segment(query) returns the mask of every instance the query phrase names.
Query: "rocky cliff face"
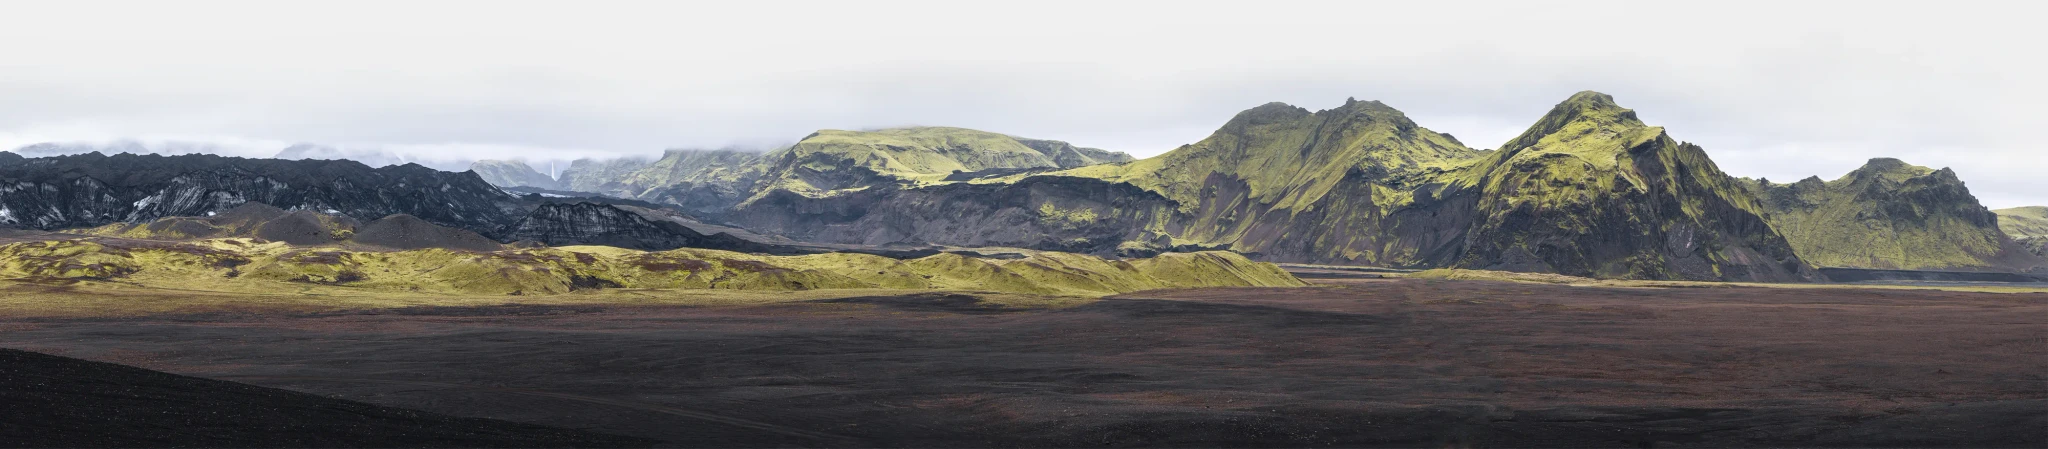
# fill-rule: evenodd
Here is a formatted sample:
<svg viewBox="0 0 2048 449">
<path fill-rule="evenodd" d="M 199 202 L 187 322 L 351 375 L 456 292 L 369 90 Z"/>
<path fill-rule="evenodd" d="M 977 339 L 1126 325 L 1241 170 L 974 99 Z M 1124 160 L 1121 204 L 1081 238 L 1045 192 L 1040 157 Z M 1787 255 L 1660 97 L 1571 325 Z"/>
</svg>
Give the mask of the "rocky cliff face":
<svg viewBox="0 0 2048 449">
<path fill-rule="evenodd" d="M 1397 110 L 1377 102 L 1349 100 L 1338 108 L 1314 112 L 1281 103 L 1267 104 L 1239 113 L 1208 138 L 1156 157 L 1127 164 L 1090 167 L 1056 173 L 1092 177 L 1135 185 L 1176 201 L 1182 215 L 1169 229 L 1176 238 L 1201 244 L 1225 246 L 1274 260 L 1352 263 L 1393 266 L 1440 266 L 1456 249 L 1458 226 L 1447 226 L 1460 212 L 1435 208 L 1446 200 L 1437 194 L 1416 194 L 1429 175 L 1476 159 L 1480 154 L 1449 137 L 1419 126 Z"/>
<path fill-rule="evenodd" d="M 655 220 L 616 206 L 586 202 L 541 204 L 511 227 L 503 236 L 504 240 L 537 242 L 552 246 L 577 245 L 598 245 L 647 250 L 663 250 L 688 247 L 753 252 L 771 252 L 773 248 L 725 234 L 706 235 L 674 222 Z"/>
<path fill-rule="evenodd" d="M 40 229 L 90 227 L 119 222 L 138 222 L 173 216 L 202 216 L 228 210 L 247 202 L 259 202 L 287 209 L 325 212 L 367 221 L 393 214 L 410 214 L 435 224 L 472 229 L 491 229 L 516 220 L 525 211 L 518 199 L 502 192 L 472 174 L 442 172 L 413 165 L 373 169 L 352 161 L 295 161 L 233 158 L 208 155 L 163 156 L 126 154 L 107 156 L 95 154 L 31 159 L 17 164 L 0 166 L 0 225 Z"/>
<path fill-rule="evenodd" d="M 1647 126 L 1605 94 L 1583 91 L 1555 107 L 1538 123 L 1459 177 L 1458 184 L 1477 187 L 1477 208 L 1459 267 L 1535 271 L 1608 278 L 1778 281 L 1814 280 L 1819 277 L 1764 220 L 1759 203 L 1733 179 L 1719 170 L 1699 147 L 1672 140 L 1662 128 Z"/>
<path fill-rule="evenodd" d="M 511 160 L 480 160 L 470 164 L 469 169 L 490 184 L 500 187 L 531 187 L 558 191 L 562 187 L 560 182 L 536 170 L 524 162 Z"/>
<path fill-rule="evenodd" d="M 2045 264 L 2038 255 L 2031 254 L 2001 231 L 1999 216 L 1980 205 L 1952 170 L 1913 166 L 1897 159 L 1879 158 L 1832 182 L 1813 177 L 1789 185 L 1747 180 L 1744 184 L 1762 199 L 1776 228 L 1788 238 L 1803 257 L 1821 266 L 1852 268 L 1972 270 L 1983 269 L 2027 269 Z"/>
<path fill-rule="evenodd" d="M 626 188 L 621 182 L 629 178 L 632 173 L 648 166 L 652 161 L 639 158 L 620 158 L 603 160 L 591 159 L 580 159 L 572 162 L 570 167 L 562 171 L 559 178 L 559 183 L 564 190 L 581 192 L 602 193 L 614 192 Z"/>
<path fill-rule="evenodd" d="M 871 245 L 899 243 L 939 243 L 951 245 L 1016 247 L 1081 253 L 1144 256 L 1176 247 L 1164 229 L 1177 212 L 1176 204 L 1156 194 L 1129 185 L 1086 178 L 1040 176 L 1009 183 L 972 184 L 958 183 L 920 188 L 878 188 L 818 199 L 786 191 L 769 192 L 728 217 L 750 229 L 814 241 Z"/>
</svg>

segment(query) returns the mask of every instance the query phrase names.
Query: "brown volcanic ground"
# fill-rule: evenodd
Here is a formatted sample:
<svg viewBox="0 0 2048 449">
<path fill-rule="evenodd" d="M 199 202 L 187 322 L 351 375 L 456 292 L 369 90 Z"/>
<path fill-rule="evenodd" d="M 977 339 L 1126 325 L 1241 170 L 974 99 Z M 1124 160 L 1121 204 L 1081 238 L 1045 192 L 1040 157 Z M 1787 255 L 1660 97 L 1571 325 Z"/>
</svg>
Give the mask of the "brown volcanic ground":
<svg viewBox="0 0 2048 449">
<path fill-rule="evenodd" d="M 741 307 L 589 305 L 398 309 L 339 313 L 250 310 L 139 318 L 0 318 L 0 345 L 462 416 L 494 418 L 665 440 L 676 446 L 1397 446 L 1622 447 L 1711 446 L 2044 446 L 2048 433 L 2048 295 L 1866 289 L 1692 288 L 1608 288 L 1464 281 L 1354 279 L 1339 286 L 1299 289 L 1211 289 L 1141 293 L 1067 307 L 1021 310 L 940 293 Z"/>
</svg>

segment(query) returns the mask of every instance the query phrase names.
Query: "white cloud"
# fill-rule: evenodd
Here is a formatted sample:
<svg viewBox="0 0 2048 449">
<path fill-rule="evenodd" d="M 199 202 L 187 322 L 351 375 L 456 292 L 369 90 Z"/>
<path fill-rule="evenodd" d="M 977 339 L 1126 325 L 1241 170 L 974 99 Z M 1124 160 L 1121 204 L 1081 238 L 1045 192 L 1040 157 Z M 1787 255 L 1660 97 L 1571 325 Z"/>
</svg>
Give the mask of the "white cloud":
<svg viewBox="0 0 2048 449">
<path fill-rule="evenodd" d="M 817 129 L 919 124 L 965 126 L 1150 155 L 1198 140 L 1239 110 L 1274 100 L 1320 110 L 1352 97 L 1381 100 L 1475 147 L 1496 147 L 1565 96 L 1584 88 L 1605 91 L 1680 138 L 1702 144 L 1732 174 L 1781 178 L 1838 176 L 1870 157 L 1893 156 L 1923 165 L 1953 165 L 1990 205 L 2048 204 L 2047 162 L 2029 132 L 2044 122 L 2048 45 L 2032 31 L 2042 6 L 2019 2 L 1905 8 L 1871 3 L 1777 2 L 1676 6 L 1627 2 L 1412 4 L 1368 2 L 1293 3 L 1093 2 L 1053 3 L 726 3 L 356 2 L 315 5 L 279 2 L 17 2 L 0 4 L 0 16 L 16 18 L 0 34 L 0 145 L 25 140 L 98 140 L 144 136 L 219 136 L 251 141 L 343 143 L 458 155 L 479 154 L 547 159 L 563 155 L 651 155 L 663 148 L 788 141 Z"/>
</svg>

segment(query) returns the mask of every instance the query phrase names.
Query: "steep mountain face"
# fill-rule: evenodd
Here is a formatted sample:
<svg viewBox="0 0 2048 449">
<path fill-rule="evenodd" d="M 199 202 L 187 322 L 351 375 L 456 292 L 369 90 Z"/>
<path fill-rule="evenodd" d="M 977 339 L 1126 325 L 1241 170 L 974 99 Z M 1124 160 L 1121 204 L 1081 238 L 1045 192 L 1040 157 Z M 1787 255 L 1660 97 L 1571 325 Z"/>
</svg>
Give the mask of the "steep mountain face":
<svg viewBox="0 0 2048 449">
<path fill-rule="evenodd" d="M 1454 188 L 1477 188 L 1476 210 L 1458 266 L 1519 271 L 1537 271 L 1607 278 L 1790 281 L 1816 279 L 1817 275 L 1763 218 L 1761 205 L 1731 177 L 1720 171 L 1699 147 L 1671 139 L 1661 127 L 1647 126 L 1605 94 L 1583 91 L 1553 108 L 1542 120 L 1483 161 L 1450 175 Z"/>
<path fill-rule="evenodd" d="M 471 164 L 469 169 L 488 183 L 501 187 L 533 187 L 545 189 L 560 189 L 561 185 L 557 180 L 539 172 L 524 162 L 511 160 L 479 160 Z"/>
<path fill-rule="evenodd" d="M 2043 262 L 2011 241 L 1999 228 L 1999 216 L 1980 205 L 1952 170 L 1915 166 L 1896 159 L 1879 158 L 1839 179 L 1825 182 L 1816 177 L 1785 185 L 1752 180 L 1745 184 L 1762 199 L 1776 228 L 1789 239 L 1802 257 L 1818 265 L 1832 267 L 1893 269 L 2028 269 Z"/>
<path fill-rule="evenodd" d="M 23 163 L 0 167 L 0 224 L 46 230 L 97 226 L 120 222 L 138 222 L 173 216 L 204 216 L 254 201 L 294 210 L 321 211 L 365 221 L 400 213 L 413 215 L 432 223 L 469 229 L 491 229 L 517 220 L 525 210 L 517 198 L 501 192 L 473 174 L 441 172 L 415 165 L 373 168 L 351 161 L 295 161 L 233 158 L 208 155 L 163 156 L 126 154 L 111 156 L 95 154 L 31 159 Z"/>
<path fill-rule="evenodd" d="M 1999 216 L 1999 226 L 2001 230 L 2014 239 L 2024 248 L 2035 255 L 2048 257 L 2048 207 L 2040 206 L 2017 207 L 1992 211 Z"/>
<path fill-rule="evenodd" d="M 679 149 L 666 151 L 663 157 L 646 167 L 630 174 L 622 183 L 622 189 L 612 195 L 678 205 L 694 212 L 709 214 L 721 213 L 744 200 L 752 194 L 752 188 L 769 167 L 765 163 L 767 155 L 757 152 L 730 149 L 712 150 Z"/>
<path fill-rule="evenodd" d="M 628 178 L 633 172 L 647 167 L 652 162 L 645 159 L 628 157 L 613 159 L 579 159 L 572 162 L 570 167 L 563 170 L 559 177 L 559 184 L 566 190 L 582 192 L 603 193 L 618 191 L 627 188 L 620 182 Z"/>
<path fill-rule="evenodd" d="M 571 203 L 552 203 L 540 205 L 509 229 L 505 240 L 537 242 L 552 246 L 577 245 L 599 245 L 648 250 L 663 250 L 688 247 L 753 252 L 771 252 L 773 248 L 725 234 L 705 235 L 675 222 L 655 220 L 616 206 L 583 202 Z"/>
<path fill-rule="evenodd" d="M 786 191 L 770 191 L 728 217 L 754 231 L 773 233 L 809 241 L 874 245 L 898 243 L 937 243 L 950 245 L 1015 247 L 1083 253 L 1146 256 L 1177 247 L 1164 228 L 1177 213 L 1177 204 L 1161 196 L 1130 185 L 1086 178 L 1038 176 L 1007 183 L 951 183 L 920 188 L 877 188 L 817 198 Z"/>
<path fill-rule="evenodd" d="M 1098 166 L 1057 173 L 1129 183 L 1178 202 L 1182 215 L 1171 228 L 1174 237 L 1259 254 L 1272 260 L 1335 262 L 1399 266 L 1433 266 L 1447 263 L 1456 249 L 1458 226 L 1452 226 L 1460 208 L 1450 204 L 1448 217 L 1435 197 L 1418 197 L 1413 190 L 1429 175 L 1476 160 L 1480 154 L 1450 137 L 1418 126 L 1399 111 L 1378 102 L 1349 100 L 1340 108 L 1315 112 L 1275 102 L 1239 113 L 1207 139 L 1149 159 L 1126 164 Z"/>
</svg>

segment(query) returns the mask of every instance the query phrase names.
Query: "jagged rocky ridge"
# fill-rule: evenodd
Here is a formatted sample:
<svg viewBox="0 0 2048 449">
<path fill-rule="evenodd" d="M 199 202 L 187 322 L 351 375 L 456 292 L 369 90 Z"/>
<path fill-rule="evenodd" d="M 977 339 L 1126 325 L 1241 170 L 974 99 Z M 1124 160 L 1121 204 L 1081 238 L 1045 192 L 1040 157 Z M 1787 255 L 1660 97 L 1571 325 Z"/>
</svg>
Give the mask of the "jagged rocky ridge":
<svg viewBox="0 0 2048 449">
<path fill-rule="evenodd" d="M 1776 229 L 1810 262 L 1829 267 L 1923 270 L 2000 270 L 2025 271 L 2048 263 L 2030 252 L 2000 229 L 2001 217 L 1981 205 L 1952 170 L 1914 166 L 1897 159 L 1878 158 L 1832 182 L 1812 177 L 1787 185 L 1762 180 L 1744 182 L 1763 202 Z"/>
<path fill-rule="evenodd" d="M 103 233 L 192 237 L 244 235 L 303 244 L 327 244 L 349 239 L 341 231 L 357 232 L 355 223 L 371 223 L 363 229 L 389 231 L 375 235 L 389 240 L 370 244 L 405 247 L 421 239 L 456 242 L 452 248 L 483 249 L 487 244 L 426 226 L 454 228 L 506 242 L 521 240 L 553 245 L 608 241 L 635 248 L 666 249 L 684 246 L 758 251 L 764 247 L 727 236 L 708 236 L 688 228 L 632 219 L 634 213 L 606 203 L 559 204 L 536 196 L 513 196 L 485 182 L 475 174 L 442 172 L 411 164 L 374 169 L 353 161 L 249 159 L 203 155 L 174 156 L 90 153 L 83 155 L 0 161 L 0 226 L 47 230 L 105 227 Z"/>
</svg>

